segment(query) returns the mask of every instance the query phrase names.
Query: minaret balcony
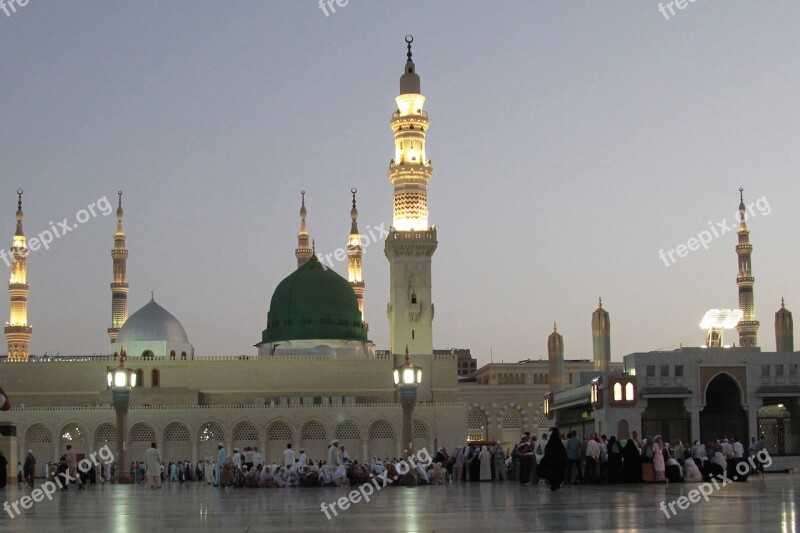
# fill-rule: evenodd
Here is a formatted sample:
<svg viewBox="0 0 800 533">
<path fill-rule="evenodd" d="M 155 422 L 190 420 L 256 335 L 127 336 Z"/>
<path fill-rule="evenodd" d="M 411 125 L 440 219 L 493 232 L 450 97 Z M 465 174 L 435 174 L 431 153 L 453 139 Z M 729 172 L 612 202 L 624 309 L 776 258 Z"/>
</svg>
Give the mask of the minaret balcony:
<svg viewBox="0 0 800 533">
<path fill-rule="evenodd" d="M 401 163 L 399 164 L 392 160 L 389 165 L 390 180 L 399 180 L 405 178 L 403 175 L 422 176 L 427 182 L 430 178 L 433 171 L 430 160 L 425 163 Z"/>
<path fill-rule="evenodd" d="M 6 325 L 4 331 L 5 335 L 15 335 L 30 336 L 32 333 L 32 327 L 25 325 Z"/>
<path fill-rule="evenodd" d="M 742 285 L 753 285 L 754 283 L 754 277 L 752 276 L 742 276 L 740 275 L 736 277 L 737 284 Z"/>
<path fill-rule="evenodd" d="M 390 123 L 393 126 L 400 123 L 423 123 L 427 124 L 429 121 L 429 116 L 427 112 L 423 110 L 417 110 L 417 112 L 413 114 L 401 114 L 399 110 L 393 113 Z"/>
</svg>

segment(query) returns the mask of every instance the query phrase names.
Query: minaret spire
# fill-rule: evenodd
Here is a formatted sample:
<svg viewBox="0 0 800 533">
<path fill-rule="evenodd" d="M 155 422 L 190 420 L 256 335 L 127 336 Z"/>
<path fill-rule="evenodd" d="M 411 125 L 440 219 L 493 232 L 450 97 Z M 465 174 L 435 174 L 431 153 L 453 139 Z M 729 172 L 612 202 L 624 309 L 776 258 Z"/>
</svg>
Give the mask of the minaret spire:
<svg viewBox="0 0 800 533">
<path fill-rule="evenodd" d="M 390 302 L 387 309 L 390 326 L 390 344 L 396 366 L 402 365 L 402 354 L 406 345 L 415 360 L 433 360 L 433 327 L 434 309 L 432 295 L 431 262 L 438 243 L 436 226 L 429 225 L 428 214 L 427 186 L 432 174 L 432 165 L 426 154 L 426 134 L 429 124 L 428 113 L 422 110 L 425 98 L 421 93 L 420 77 L 416 72 L 411 53 L 413 37 L 409 35 L 405 39 L 408 51 L 403 73 L 400 78 L 400 92 L 395 99 L 397 107 L 391 118 L 390 126 L 394 135 L 394 156 L 389 165 L 388 176 L 393 188 L 393 223 L 385 242 L 384 252 L 390 264 Z M 422 384 L 418 392 L 420 401 L 429 401 L 433 397 L 429 381 Z"/>
<path fill-rule="evenodd" d="M 4 330 L 8 345 L 8 362 L 27 362 L 29 357 L 29 346 L 32 333 L 32 329 L 27 320 L 27 303 L 29 292 L 29 286 L 26 279 L 27 271 L 26 261 L 29 253 L 23 229 L 22 189 L 17 189 L 18 207 L 16 214 L 16 229 L 13 239 L 9 258 L 4 251 L 0 251 L 2 258 L 11 268 L 11 273 L 9 285 L 10 305 L 10 319 Z"/>
<path fill-rule="evenodd" d="M 298 234 L 298 245 L 295 253 L 297 260 L 297 267 L 299 268 L 311 259 L 313 252 L 309 245 L 309 237 L 306 224 L 306 220 L 307 212 L 305 204 L 305 190 L 301 190 L 301 204 L 300 215 L 301 221 L 300 230 Z"/>
<path fill-rule="evenodd" d="M 602 306 L 602 298 L 598 299 L 598 307 L 592 315 L 593 351 L 593 360 L 595 370 L 605 372 L 609 371 L 610 359 L 610 320 L 609 313 Z"/>
<path fill-rule="evenodd" d="M 358 213 L 356 205 L 356 198 L 357 188 L 352 188 L 351 228 L 347 246 L 348 266 L 348 273 L 350 285 L 352 286 L 357 298 L 359 309 L 361 311 L 362 321 L 364 321 L 364 312 L 363 301 L 365 290 L 365 284 L 363 280 L 362 269 L 362 263 L 363 249 L 357 223 Z"/>
<path fill-rule="evenodd" d="M 117 227 L 114 239 L 114 247 L 111 252 L 113 267 L 113 280 L 110 286 L 112 294 L 112 325 L 107 331 L 111 345 L 115 343 L 119 331 L 128 317 L 127 295 L 130 287 L 126 281 L 126 263 L 128 256 L 128 252 L 126 248 L 126 237 L 123 228 L 122 190 L 118 191 Z"/>
<path fill-rule="evenodd" d="M 792 314 L 789 310 L 785 308 L 784 298 L 782 296 L 781 301 L 781 307 L 775 315 L 776 352 L 787 353 L 794 353 L 793 334 L 793 323 Z"/>
<path fill-rule="evenodd" d="M 760 323 L 756 320 L 754 298 L 754 280 L 751 261 L 752 249 L 749 239 L 749 231 L 746 224 L 746 210 L 743 198 L 743 188 L 739 187 L 740 194 L 739 215 L 740 221 L 738 233 L 738 243 L 736 247 L 736 251 L 738 258 L 738 272 L 736 280 L 739 294 L 739 306 L 743 313 L 743 317 L 736 327 L 739 334 L 739 346 L 744 347 L 754 347 L 758 345 L 757 334 Z"/>
<path fill-rule="evenodd" d="M 549 380 L 550 389 L 553 394 L 563 391 L 564 355 L 564 350 L 563 337 L 557 331 L 556 323 L 554 321 L 554 326 L 553 331 L 548 338 L 547 344 L 549 367 L 548 382 Z"/>
</svg>

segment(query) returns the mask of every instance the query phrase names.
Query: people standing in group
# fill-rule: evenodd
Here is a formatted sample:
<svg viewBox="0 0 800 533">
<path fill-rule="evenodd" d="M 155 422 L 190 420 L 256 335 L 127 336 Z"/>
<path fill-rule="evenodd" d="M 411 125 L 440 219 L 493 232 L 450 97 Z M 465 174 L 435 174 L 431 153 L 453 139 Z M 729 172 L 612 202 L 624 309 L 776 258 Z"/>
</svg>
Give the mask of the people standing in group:
<svg viewBox="0 0 800 533">
<path fill-rule="evenodd" d="M 289 468 L 294 467 L 296 457 L 291 443 L 287 443 L 287 446 L 283 453 L 283 465 Z"/>
<path fill-rule="evenodd" d="M 149 483 L 150 489 L 161 489 L 161 468 L 162 466 L 160 453 L 155 442 L 152 442 L 150 448 L 145 453 L 145 461 L 147 476 Z"/>
<path fill-rule="evenodd" d="M 456 446 L 453 456 L 453 463 L 452 478 L 455 483 L 462 481 L 462 477 L 464 469 L 464 451 L 462 446 Z"/>
<path fill-rule="evenodd" d="M 496 473 L 496 478 L 500 481 L 504 481 L 507 479 L 505 461 L 505 454 L 503 450 L 501 441 L 497 441 L 493 453 L 493 460 Z"/>
<path fill-rule="evenodd" d="M 480 466 L 480 481 L 491 481 L 492 479 L 491 468 L 492 456 L 490 452 L 488 451 L 488 447 L 484 445 L 481 449 L 479 456 Z"/>
<path fill-rule="evenodd" d="M 222 486 L 220 481 L 222 472 L 223 464 L 227 456 L 223 443 L 219 441 L 218 446 L 218 451 L 216 473 L 216 480 L 213 486 Z"/>
<path fill-rule="evenodd" d="M 624 479 L 625 483 L 638 483 L 642 481 L 641 473 L 642 475 L 641 458 L 640 451 L 637 447 L 633 438 L 628 438 L 623 450 L 623 462 Z"/>
<path fill-rule="evenodd" d="M 736 458 L 743 458 L 744 456 L 744 449 L 743 445 L 739 440 L 738 438 L 734 438 L 733 441 L 732 448 L 733 446 L 734 456 Z"/>
<path fill-rule="evenodd" d="M 24 481 L 32 488 L 34 484 L 34 480 L 36 465 L 36 459 L 34 455 L 32 450 L 28 450 L 23 467 L 23 473 Z M 66 448 L 69 449 L 70 445 Z"/>
<path fill-rule="evenodd" d="M 664 444 L 661 436 L 657 435 L 653 440 L 652 450 L 653 456 L 653 467 L 655 479 L 655 482 L 660 483 L 666 483 L 666 478 L 665 474 L 666 466 L 666 462 L 664 456 Z"/>
<path fill-rule="evenodd" d="M 559 435 L 557 426 L 550 428 L 550 437 L 544 450 L 544 455 L 539 467 L 539 476 L 548 478 L 551 492 L 557 491 L 564 482 L 564 476 L 568 459 L 567 458 L 567 450 L 562 441 L 557 436 Z"/>
<path fill-rule="evenodd" d="M 70 477 L 75 480 L 79 490 L 85 489 L 82 481 L 77 471 L 77 458 L 72 446 L 68 444 L 66 447 L 67 452 L 65 456 L 68 468 L 68 472 Z M 32 481 L 31 484 L 32 487 Z"/>
<path fill-rule="evenodd" d="M 569 484 L 573 483 L 573 475 L 572 477 L 573 468 L 578 472 L 574 482 L 584 484 L 584 479 L 582 474 L 581 461 L 581 452 L 582 444 L 580 440 L 577 436 L 577 431 L 573 430 L 570 434 L 567 440 L 566 449 L 567 460 L 566 473 L 567 477 L 566 482 Z"/>
<path fill-rule="evenodd" d="M 585 462 L 584 482 L 588 484 L 597 482 L 599 475 L 599 471 L 601 467 L 600 462 L 600 445 L 597 436 L 593 432 L 586 441 Z"/>
<path fill-rule="evenodd" d="M 608 483 L 621 483 L 624 481 L 623 468 L 623 449 L 620 445 L 615 436 L 611 436 L 608 441 L 607 447 L 608 467 Z"/>
</svg>

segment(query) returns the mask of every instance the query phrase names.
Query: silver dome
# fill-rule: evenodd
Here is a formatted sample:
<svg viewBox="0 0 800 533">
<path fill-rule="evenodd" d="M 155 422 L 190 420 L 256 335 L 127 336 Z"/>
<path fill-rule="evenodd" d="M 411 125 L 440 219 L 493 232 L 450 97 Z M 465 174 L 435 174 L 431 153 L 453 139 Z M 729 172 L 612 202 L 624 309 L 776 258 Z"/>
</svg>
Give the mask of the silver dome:
<svg viewBox="0 0 800 533">
<path fill-rule="evenodd" d="M 164 341 L 178 343 L 189 343 L 188 337 L 181 323 L 171 314 L 153 300 L 152 300 L 128 318 L 119 332 L 116 340 L 117 344 L 136 341 Z"/>
</svg>

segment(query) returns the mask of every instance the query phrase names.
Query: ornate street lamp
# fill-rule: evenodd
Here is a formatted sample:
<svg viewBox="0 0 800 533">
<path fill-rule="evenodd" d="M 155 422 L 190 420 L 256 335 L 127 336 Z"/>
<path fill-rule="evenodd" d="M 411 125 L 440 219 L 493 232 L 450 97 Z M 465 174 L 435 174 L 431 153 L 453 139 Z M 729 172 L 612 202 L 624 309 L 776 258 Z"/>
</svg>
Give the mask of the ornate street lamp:
<svg viewBox="0 0 800 533">
<path fill-rule="evenodd" d="M 137 377 L 136 371 L 126 368 L 125 364 L 126 358 L 126 353 L 124 349 L 120 352 L 120 365 L 116 367 L 107 369 L 107 385 L 112 390 L 113 404 L 116 412 L 117 432 L 117 471 L 118 483 L 123 484 L 131 483 L 127 458 L 127 438 L 128 434 L 127 421 L 131 390 L 136 384 Z"/>
<path fill-rule="evenodd" d="M 393 374 L 395 385 L 399 393 L 401 405 L 403 410 L 403 426 L 402 430 L 403 450 L 404 456 L 410 456 L 413 452 L 413 414 L 417 396 L 417 389 L 422 380 L 422 368 L 413 365 L 410 361 L 408 345 L 406 347 L 405 356 L 405 360 L 404 364 L 395 368 Z"/>
</svg>

